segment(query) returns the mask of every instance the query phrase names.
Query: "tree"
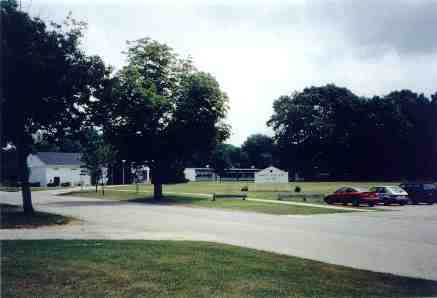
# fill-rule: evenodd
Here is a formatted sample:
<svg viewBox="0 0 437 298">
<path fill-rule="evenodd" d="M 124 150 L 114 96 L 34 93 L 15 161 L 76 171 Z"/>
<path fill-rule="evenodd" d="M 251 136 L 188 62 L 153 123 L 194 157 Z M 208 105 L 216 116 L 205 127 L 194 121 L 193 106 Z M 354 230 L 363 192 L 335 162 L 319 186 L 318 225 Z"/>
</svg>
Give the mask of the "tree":
<svg viewBox="0 0 437 298">
<path fill-rule="evenodd" d="M 79 49 L 79 44 L 85 24 L 69 18 L 63 26 L 52 23 L 49 28 L 41 19 L 31 17 L 26 13 L 18 10 L 16 0 L 1 1 L 1 18 L 2 36 L 1 66 L 2 73 L 1 80 L 3 105 L 2 110 L 2 125 L 4 129 L 1 143 L 2 147 L 8 142 L 12 142 L 17 148 L 19 168 L 18 168 L 22 190 L 24 212 L 29 213 L 33 212 L 30 189 L 28 179 L 27 157 L 30 152 L 33 141 L 32 135 L 40 130 L 60 138 L 66 133 L 71 133 L 80 129 L 86 119 L 84 109 L 89 102 L 90 98 L 101 86 L 102 80 L 109 75 L 109 71 L 99 57 L 93 56 L 87 56 Z"/>
<path fill-rule="evenodd" d="M 102 184 L 102 192 L 104 196 L 104 180 L 106 177 L 102 174 L 115 164 L 117 152 L 110 144 L 104 143 L 101 138 L 92 138 L 86 145 L 81 158 L 82 162 L 84 163 L 90 174 L 96 180 L 96 193 L 98 189 L 98 184 L 100 180 Z"/>
<path fill-rule="evenodd" d="M 422 94 L 418 94 L 408 90 L 394 91 L 384 96 L 375 96 L 371 98 L 359 97 L 347 89 L 331 85 L 307 88 L 288 96 L 282 96 L 274 102 L 274 113 L 268 123 L 275 132 L 275 137 L 280 149 L 281 163 L 289 168 L 309 176 L 317 176 L 317 172 L 328 172 L 335 178 L 372 179 L 386 179 L 390 180 L 409 179 L 422 179 L 432 176 L 432 163 L 428 162 L 432 155 L 433 125 L 433 110 L 431 101 Z"/>
<path fill-rule="evenodd" d="M 209 164 L 213 167 L 215 171 L 220 177 L 220 182 L 223 175 L 225 170 L 231 168 L 232 166 L 231 155 L 232 149 L 233 151 L 234 146 L 229 144 L 218 144 L 214 150 L 212 152 Z"/>
<path fill-rule="evenodd" d="M 229 127 L 223 123 L 227 110 L 227 97 L 220 89 L 219 85 L 213 76 L 207 73 L 197 71 L 188 60 L 179 59 L 167 45 L 145 38 L 128 43 L 127 58 L 128 64 L 120 70 L 110 83 L 111 88 L 107 89 L 96 97 L 100 99 L 93 104 L 95 124 L 101 125 L 105 133 L 120 153 L 121 158 L 137 164 L 146 164 L 150 166 L 155 199 L 162 198 L 162 184 L 168 182 L 175 165 L 180 165 L 188 160 L 196 153 L 200 154 L 212 151 L 215 146 L 229 136 Z"/>
<path fill-rule="evenodd" d="M 249 160 L 250 166 L 254 166 L 257 168 L 265 168 L 274 164 L 276 164 L 274 157 L 276 154 L 276 147 L 273 139 L 266 135 L 258 134 L 254 134 L 249 136 L 240 149 L 244 152 L 246 152 Z"/>
</svg>

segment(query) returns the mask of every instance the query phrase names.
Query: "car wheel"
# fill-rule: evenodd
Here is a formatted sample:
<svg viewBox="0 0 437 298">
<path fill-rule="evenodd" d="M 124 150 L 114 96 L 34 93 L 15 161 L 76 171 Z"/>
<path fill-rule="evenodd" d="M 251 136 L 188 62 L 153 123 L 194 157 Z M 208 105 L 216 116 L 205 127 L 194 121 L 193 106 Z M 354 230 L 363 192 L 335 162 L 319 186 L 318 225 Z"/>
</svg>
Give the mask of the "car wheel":
<svg viewBox="0 0 437 298">
<path fill-rule="evenodd" d="M 359 207 L 360 204 L 359 199 L 355 199 L 352 201 L 352 205 L 356 207 Z"/>
<path fill-rule="evenodd" d="M 329 198 L 325 198 L 324 201 L 328 204 L 330 205 L 333 204 L 332 200 Z"/>
<path fill-rule="evenodd" d="M 368 204 L 369 207 L 374 207 L 375 204 L 371 202 L 369 203 Z M 385 205 L 385 204 L 384 203 L 384 205 Z"/>
<path fill-rule="evenodd" d="M 402 201 L 400 202 L 399 203 L 400 206 L 404 206 L 406 203 Z"/>
<path fill-rule="evenodd" d="M 342 204 L 343 206 L 347 206 L 347 202 L 343 202 Z"/>
<path fill-rule="evenodd" d="M 384 202 L 383 205 L 386 206 L 391 205 L 387 202 Z"/>
</svg>

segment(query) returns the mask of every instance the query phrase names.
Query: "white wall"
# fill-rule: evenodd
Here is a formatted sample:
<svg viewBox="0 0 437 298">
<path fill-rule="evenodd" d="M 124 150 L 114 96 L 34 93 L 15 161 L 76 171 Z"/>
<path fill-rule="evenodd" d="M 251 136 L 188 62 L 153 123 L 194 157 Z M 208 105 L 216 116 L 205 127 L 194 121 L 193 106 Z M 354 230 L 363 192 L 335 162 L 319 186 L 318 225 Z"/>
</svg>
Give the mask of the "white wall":
<svg viewBox="0 0 437 298">
<path fill-rule="evenodd" d="M 255 183 L 288 183 L 288 172 L 283 171 L 278 169 L 274 167 L 269 167 L 259 172 L 255 173 Z"/>
<path fill-rule="evenodd" d="M 91 180 L 89 175 L 83 176 L 80 175 L 82 169 L 78 166 L 47 166 L 46 179 L 47 183 L 53 182 L 55 177 L 60 177 L 60 183 L 69 182 L 73 185 L 77 185 L 82 182 L 86 185 L 90 185 Z"/>
<path fill-rule="evenodd" d="M 46 179 L 46 167 L 44 163 L 35 155 L 29 155 L 27 159 L 27 163 L 30 171 L 29 176 L 29 182 L 32 183 L 36 183 L 40 182 L 41 186 L 45 186 L 48 182 Z"/>
<path fill-rule="evenodd" d="M 44 166 L 40 167 L 29 167 L 30 171 L 29 180 L 30 183 L 37 183 L 39 182 L 41 186 L 46 186 L 48 182 L 46 179 L 47 175 L 46 174 L 46 167 Z"/>
<path fill-rule="evenodd" d="M 185 168 L 184 173 L 186 179 L 190 181 L 196 181 L 196 173 L 195 168 Z"/>
</svg>

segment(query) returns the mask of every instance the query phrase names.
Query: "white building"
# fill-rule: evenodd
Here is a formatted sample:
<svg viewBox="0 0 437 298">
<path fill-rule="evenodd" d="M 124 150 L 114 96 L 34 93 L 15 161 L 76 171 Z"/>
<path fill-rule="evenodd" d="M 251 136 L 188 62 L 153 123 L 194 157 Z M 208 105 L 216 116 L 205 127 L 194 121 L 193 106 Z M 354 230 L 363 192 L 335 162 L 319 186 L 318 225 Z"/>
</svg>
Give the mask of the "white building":
<svg viewBox="0 0 437 298">
<path fill-rule="evenodd" d="M 259 171 L 259 169 L 253 168 L 232 168 L 226 169 L 219 175 L 213 168 L 209 168 L 205 167 L 206 168 L 185 168 L 184 172 L 185 178 L 189 181 L 214 181 L 218 180 L 223 181 L 254 181 L 255 173 Z"/>
<path fill-rule="evenodd" d="M 255 183 L 288 183 L 288 172 L 279 169 L 271 166 L 256 173 L 255 174 Z"/>
<path fill-rule="evenodd" d="M 216 178 L 215 170 L 211 168 L 185 168 L 184 172 L 185 178 L 189 181 L 214 181 Z"/>
<path fill-rule="evenodd" d="M 47 186 L 48 183 L 52 183 L 59 184 L 69 182 L 72 186 L 81 184 L 86 185 L 91 185 L 91 177 L 80 167 L 84 164 L 80 161 L 81 153 L 70 153 L 48 152 L 37 152 L 39 153 L 29 155 L 27 161 L 30 172 L 29 183 L 40 183 L 41 186 Z"/>
</svg>

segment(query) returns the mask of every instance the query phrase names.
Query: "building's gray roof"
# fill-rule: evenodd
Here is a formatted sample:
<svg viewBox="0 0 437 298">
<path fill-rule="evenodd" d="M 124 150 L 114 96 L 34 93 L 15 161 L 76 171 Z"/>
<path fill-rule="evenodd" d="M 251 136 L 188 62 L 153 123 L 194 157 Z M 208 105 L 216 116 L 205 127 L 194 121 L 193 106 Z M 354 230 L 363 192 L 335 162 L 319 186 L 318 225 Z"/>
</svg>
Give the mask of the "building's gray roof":
<svg viewBox="0 0 437 298">
<path fill-rule="evenodd" d="M 79 166 L 83 164 L 80 159 L 82 154 L 78 153 L 72 153 L 50 152 L 37 152 L 36 154 L 40 159 L 43 162 L 47 165 L 75 165 Z"/>
</svg>

